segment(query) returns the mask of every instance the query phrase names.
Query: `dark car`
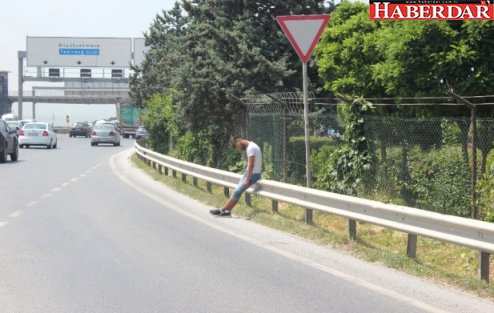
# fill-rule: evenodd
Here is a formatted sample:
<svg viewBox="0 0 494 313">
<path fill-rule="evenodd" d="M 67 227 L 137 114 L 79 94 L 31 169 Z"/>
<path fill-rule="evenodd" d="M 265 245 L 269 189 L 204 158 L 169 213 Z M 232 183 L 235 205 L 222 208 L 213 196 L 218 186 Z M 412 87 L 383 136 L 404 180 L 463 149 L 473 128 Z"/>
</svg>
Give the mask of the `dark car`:
<svg viewBox="0 0 494 313">
<path fill-rule="evenodd" d="M 0 163 L 4 163 L 7 161 L 7 157 L 9 154 L 12 161 L 18 161 L 19 150 L 18 139 L 16 130 L 11 128 L 4 120 L 0 120 Z"/>
<path fill-rule="evenodd" d="M 91 127 L 88 123 L 84 123 L 78 122 L 79 123 L 75 123 L 71 128 L 69 133 L 69 137 L 73 137 L 82 136 L 88 138 L 91 136 Z"/>
<path fill-rule="evenodd" d="M 144 126 L 140 126 L 137 130 L 136 133 L 136 140 L 143 139 L 148 139 L 149 135 L 149 134 L 145 127 Z"/>
<path fill-rule="evenodd" d="M 21 129 L 22 129 L 23 125 L 22 121 L 5 121 L 12 130 L 16 130 L 17 136 L 18 136 Z"/>
</svg>

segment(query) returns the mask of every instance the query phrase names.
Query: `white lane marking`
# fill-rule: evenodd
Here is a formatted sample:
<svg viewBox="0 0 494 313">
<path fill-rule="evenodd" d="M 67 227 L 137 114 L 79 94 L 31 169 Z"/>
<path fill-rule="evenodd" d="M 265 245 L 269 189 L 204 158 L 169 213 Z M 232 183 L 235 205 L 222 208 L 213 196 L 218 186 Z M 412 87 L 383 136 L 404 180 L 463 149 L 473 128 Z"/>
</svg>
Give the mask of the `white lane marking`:
<svg viewBox="0 0 494 313">
<path fill-rule="evenodd" d="M 27 202 L 26 207 L 31 207 L 37 204 L 39 202 L 37 201 L 32 201 L 28 203 Z"/>
<path fill-rule="evenodd" d="M 8 222 L 0 221 L 0 228 L 8 224 Z"/>
<path fill-rule="evenodd" d="M 54 188 L 50 191 L 53 192 L 57 192 L 61 190 L 61 188 L 59 187 L 55 187 L 57 188 Z"/>
<path fill-rule="evenodd" d="M 9 215 L 9 217 L 14 218 L 16 218 L 22 214 L 22 210 L 19 210 L 15 211 Z"/>
<path fill-rule="evenodd" d="M 66 186 L 70 185 L 70 182 L 65 182 L 64 183 L 63 182 L 61 186 L 63 187 L 67 187 Z"/>
<path fill-rule="evenodd" d="M 76 182 L 80 179 L 77 177 L 72 178 L 70 181 L 72 182 Z"/>
<path fill-rule="evenodd" d="M 86 176 L 86 174 L 82 173 L 84 174 L 79 175 L 80 178 L 82 178 Z"/>
<path fill-rule="evenodd" d="M 84 173 L 87 175 L 91 173 L 92 171 L 93 170 L 88 170 Z"/>
<path fill-rule="evenodd" d="M 251 237 L 224 228 L 198 216 L 176 207 L 176 204 L 168 202 L 137 185 L 131 181 L 117 170 L 116 162 L 116 158 L 123 154 L 128 153 L 127 150 L 113 156 L 110 160 L 110 166 L 115 174 L 123 181 L 135 189 L 157 202 L 168 207 L 181 214 L 215 229 L 230 235 L 264 249 L 285 257 L 294 261 L 319 270 L 359 286 L 367 289 L 409 304 L 432 313 L 447 313 L 447 311 L 442 310 L 431 305 L 401 294 L 389 289 L 380 286 L 373 283 L 331 268 L 311 260 L 262 242 Z"/>
<path fill-rule="evenodd" d="M 43 194 L 43 195 L 39 197 L 42 199 L 44 199 L 52 196 L 52 194 L 50 193 L 45 193 L 47 194 Z"/>
</svg>

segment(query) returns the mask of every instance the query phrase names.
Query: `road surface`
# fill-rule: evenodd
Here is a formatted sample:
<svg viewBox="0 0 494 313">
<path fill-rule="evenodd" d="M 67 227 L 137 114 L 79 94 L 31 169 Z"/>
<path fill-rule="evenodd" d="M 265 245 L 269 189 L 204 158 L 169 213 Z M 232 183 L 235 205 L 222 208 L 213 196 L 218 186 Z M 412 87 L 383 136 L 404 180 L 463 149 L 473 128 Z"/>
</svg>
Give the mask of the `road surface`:
<svg viewBox="0 0 494 313">
<path fill-rule="evenodd" d="M 237 312 L 494 312 L 493 303 L 443 286 L 439 286 L 353 257 L 241 219 L 216 219 L 209 216 L 208 207 L 175 192 L 156 182 L 131 165 L 128 159 L 133 141 L 122 140 L 122 147 L 90 147 L 89 139 L 60 136 L 58 150 L 35 149 L 21 150 L 20 162 L 0 164 L 0 312 Z"/>
</svg>

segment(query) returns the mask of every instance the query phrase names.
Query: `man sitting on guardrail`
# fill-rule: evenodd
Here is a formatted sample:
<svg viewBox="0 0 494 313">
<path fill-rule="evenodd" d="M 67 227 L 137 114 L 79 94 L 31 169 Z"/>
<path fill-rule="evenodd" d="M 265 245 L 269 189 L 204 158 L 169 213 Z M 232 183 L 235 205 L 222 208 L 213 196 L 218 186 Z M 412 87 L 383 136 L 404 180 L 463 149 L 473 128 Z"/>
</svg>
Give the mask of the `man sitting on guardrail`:
<svg viewBox="0 0 494 313">
<path fill-rule="evenodd" d="M 223 207 L 222 209 L 209 210 L 212 215 L 223 217 L 231 217 L 231 211 L 238 202 L 241 196 L 248 188 L 254 184 L 261 178 L 262 164 L 262 154 L 261 150 L 257 144 L 242 138 L 237 137 L 234 139 L 233 146 L 241 153 L 246 152 L 248 161 L 246 169 L 237 187 L 231 197 Z"/>
</svg>

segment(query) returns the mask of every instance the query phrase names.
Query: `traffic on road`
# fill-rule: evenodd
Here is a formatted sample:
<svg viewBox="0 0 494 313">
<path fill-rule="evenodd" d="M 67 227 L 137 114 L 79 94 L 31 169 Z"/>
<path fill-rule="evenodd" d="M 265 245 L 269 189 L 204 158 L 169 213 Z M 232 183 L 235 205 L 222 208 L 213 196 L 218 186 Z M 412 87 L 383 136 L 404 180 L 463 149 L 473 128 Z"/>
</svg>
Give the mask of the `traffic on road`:
<svg viewBox="0 0 494 313">
<path fill-rule="evenodd" d="M 19 148 L 24 149 L 28 149 L 34 147 L 50 149 L 57 149 L 59 146 L 59 135 L 55 130 L 53 123 L 30 120 L 17 120 L 13 114 L 2 115 L 0 122 L 0 163 L 6 163 L 9 157 L 12 162 L 16 162 L 19 157 Z M 120 146 L 122 137 L 126 138 L 133 137 L 139 139 L 146 139 L 148 134 L 143 126 L 137 127 L 132 136 L 121 136 L 122 129 L 118 121 L 110 120 L 99 120 L 92 123 L 86 122 L 77 122 L 72 125 L 68 132 L 68 137 L 73 138 L 82 137 L 90 139 L 90 146 L 97 146 L 101 144 L 107 144 L 115 146 Z"/>
</svg>

